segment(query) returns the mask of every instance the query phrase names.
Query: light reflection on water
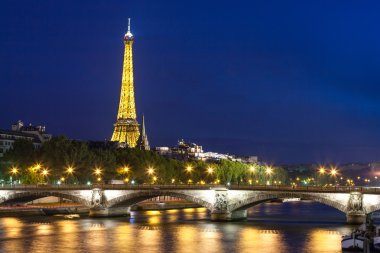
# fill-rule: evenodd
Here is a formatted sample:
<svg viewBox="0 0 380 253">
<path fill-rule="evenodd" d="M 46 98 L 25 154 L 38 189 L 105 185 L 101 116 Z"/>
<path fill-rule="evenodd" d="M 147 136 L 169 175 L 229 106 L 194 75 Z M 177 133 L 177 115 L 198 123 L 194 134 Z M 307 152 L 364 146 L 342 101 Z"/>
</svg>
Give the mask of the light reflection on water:
<svg viewBox="0 0 380 253">
<path fill-rule="evenodd" d="M 341 235 L 350 232 L 353 227 L 344 224 L 345 218 L 343 214 L 331 208 L 311 202 L 297 203 L 266 203 L 249 210 L 249 217 L 248 221 L 224 223 L 211 222 L 205 208 L 195 208 L 180 210 L 133 212 L 130 218 L 114 218 L 94 219 L 90 218 L 68 219 L 62 217 L 42 217 L 0 218 L 0 252 L 113 252 L 250 252 L 266 252 L 270 253 L 293 252 L 341 252 L 340 247 Z"/>
</svg>

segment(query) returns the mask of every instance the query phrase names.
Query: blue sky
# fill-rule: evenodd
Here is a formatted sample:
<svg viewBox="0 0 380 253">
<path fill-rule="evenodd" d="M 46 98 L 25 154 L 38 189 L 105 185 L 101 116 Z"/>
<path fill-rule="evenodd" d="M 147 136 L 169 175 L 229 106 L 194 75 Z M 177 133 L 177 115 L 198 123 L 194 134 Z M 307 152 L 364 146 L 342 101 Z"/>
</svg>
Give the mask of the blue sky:
<svg viewBox="0 0 380 253">
<path fill-rule="evenodd" d="M 134 50 L 136 105 L 139 118 L 144 112 L 149 140 L 154 146 L 175 145 L 177 139 L 183 138 L 202 144 L 205 150 L 257 156 L 270 163 L 327 162 L 367 162 L 379 160 L 380 152 L 380 35 L 378 26 L 380 22 L 380 3 L 376 1 L 192 1 L 14 1 L 4 0 L 0 5 L 0 74 L 1 100 L 0 128 L 8 128 L 11 123 L 19 119 L 36 124 L 45 124 L 50 132 L 78 139 L 104 140 L 111 137 L 119 100 L 123 51 L 123 34 L 127 31 L 127 18 L 132 17 L 132 31 L 135 36 Z"/>
</svg>

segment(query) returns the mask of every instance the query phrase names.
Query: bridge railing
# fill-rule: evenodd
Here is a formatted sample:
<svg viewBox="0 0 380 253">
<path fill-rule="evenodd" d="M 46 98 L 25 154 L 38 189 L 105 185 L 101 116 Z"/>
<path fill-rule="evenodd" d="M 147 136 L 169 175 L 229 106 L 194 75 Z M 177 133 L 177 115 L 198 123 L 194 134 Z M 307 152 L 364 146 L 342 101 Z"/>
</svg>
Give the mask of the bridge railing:
<svg viewBox="0 0 380 253">
<path fill-rule="evenodd" d="M 272 185 L 214 185 L 216 184 L 208 185 L 201 185 L 193 184 L 195 185 L 179 184 L 162 185 L 142 184 L 136 185 L 114 184 L 75 185 L 77 184 L 71 185 L 70 184 L 64 185 L 56 185 L 45 184 L 41 185 L 0 185 L 0 189 L 9 190 L 81 190 L 98 188 L 105 189 L 115 189 L 125 190 L 129 189 L 134 190 L 161 190 L 180 189 L 195 190 L 216 189 L 221 188 L 233 190 L 247 190 L 270 191 L 281 191 L 304 192 L 340 192 L 344 193 L 351 192 L 358 192 L 372 194 L 380 194 L 380 188 L 374 187 L 348 186 L 298 186 Z"/>
</svg>

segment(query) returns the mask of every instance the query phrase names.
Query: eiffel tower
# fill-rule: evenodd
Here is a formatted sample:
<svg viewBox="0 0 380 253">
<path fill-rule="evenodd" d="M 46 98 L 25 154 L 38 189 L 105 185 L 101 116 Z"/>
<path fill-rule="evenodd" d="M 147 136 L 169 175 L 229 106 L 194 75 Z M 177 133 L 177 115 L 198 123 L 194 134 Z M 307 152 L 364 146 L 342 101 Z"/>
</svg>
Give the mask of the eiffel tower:
<svg viewBox="0 0 380 253">
<path fill-rule="evenodd" d="M 125 46 L 123 66 L 120 100 L 116 123 L 114 125 L 114 131 L 111 140 L 112 141 L 118 142 L 120 147 L 129 147 L 131 148 L 136 147 L 140 134 L 139 129 L 139 125 L 136 119 L 136 113 L 134 93 L 133 66 L 133 60 L 132 47 L 134 40 L 134 38 L 130 30 L 130 19 L 128 19 L 128 30 L 124 37 L 124 42 Z"/>
</svg>

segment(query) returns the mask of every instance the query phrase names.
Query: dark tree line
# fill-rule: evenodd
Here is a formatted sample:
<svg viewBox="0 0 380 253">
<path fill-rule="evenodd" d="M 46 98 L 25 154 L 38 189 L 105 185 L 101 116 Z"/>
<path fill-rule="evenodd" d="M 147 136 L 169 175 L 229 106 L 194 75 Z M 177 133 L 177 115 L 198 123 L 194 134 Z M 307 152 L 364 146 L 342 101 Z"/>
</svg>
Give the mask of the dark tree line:
<svg viewBox="0 0 380 253">
<path fill-rule="evenodd" d="M 111 179 L 120 179 L 130 183 L 132 180 L 137 183 L 178 183 L 217 183 L 224 184 L 228 183 L 235 184 L 283 184 L 287 182 L 288 178 L 286 171 L 281 168 L 271 168 L 271 174 L 267 173 L 267 167 L 260 164 L 247 165 L 242 163 L 225 160 L 215 163 L 209 163 L 197 160 L 191 161 L 182 161 L 166 158 L 151 151 L 144 151 L 137 149 L 97 148 L 90 148 L 89 143 L 71 140 L 60 135 L 43 144 L 41 148 L 35 150 L 32 143 L 22 139 L 15 141 L 13 148 L 6 153 L 2 159 L 1 174 L 11 176 L 13 168 L 17 168 L 17 173 L 13 173 L 13 177 L 25 184 L 32 184 L 44 182 L 56 183 L 59 179 L 64 179 L 63 183 L 81 183 L 101 181 L 105 182 Z M 102 172 L 98 175 L 94 174 L 96 167 Z M 68 173 L 68 167 L 73 168 L 73 173 Z M 44 169 L 48 174 L 43 174 Z"/>
</svg>

